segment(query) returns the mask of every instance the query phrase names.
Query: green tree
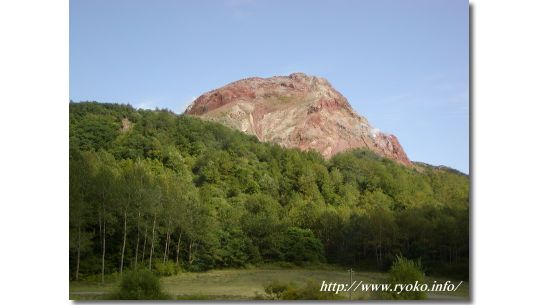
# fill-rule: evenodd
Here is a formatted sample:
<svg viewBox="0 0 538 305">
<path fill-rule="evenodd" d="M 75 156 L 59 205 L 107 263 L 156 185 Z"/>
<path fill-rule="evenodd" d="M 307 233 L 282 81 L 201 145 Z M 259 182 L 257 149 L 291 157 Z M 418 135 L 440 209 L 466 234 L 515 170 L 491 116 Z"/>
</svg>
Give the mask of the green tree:
<svg viewBox="0 0 538 305">
<path fill-rule="evenodd" d="M 291 262 L 298 264 L 309 263 L 315 263 L 324 261 L 323 247 L 321 243 L 309 229 L 303 229 L 295 227 L 288 228 L 283 237 L 280 250 L 285 260 Z"/>
<path fill-rule="evenodd" d="M 410 284 L 415 284 L 416 281 L 420 284 L 425 284 L 425 277 L 420 261 L 416 262 L 405 258 L 400 256 L 398 256 L 389 271 L 389 276 L 388 281 L 394 286 L 397 284 L 403 285 Z M 405 291 L 403 292 L 399 291 L 395 291 L 390 294 L 393 299 L 410 299 L 412 300 L 423 299 L 427 298 L 425 292 L 421 291 Z"/>
</svg>

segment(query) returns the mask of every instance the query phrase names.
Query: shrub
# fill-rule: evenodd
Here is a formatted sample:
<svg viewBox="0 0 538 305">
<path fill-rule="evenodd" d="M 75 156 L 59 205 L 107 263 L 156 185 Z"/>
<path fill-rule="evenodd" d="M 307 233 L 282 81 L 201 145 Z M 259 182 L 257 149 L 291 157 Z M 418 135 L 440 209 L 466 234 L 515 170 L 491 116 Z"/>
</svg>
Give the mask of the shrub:
<svg viewBox="0 0 538 305">
<path fill-rule="evenodd" d="M 146 269 L 138 269 L 130 271 L 125 271 L 121 279 L 120 287 L 116 297 L 122 300 L 154 300 L 167 299 L 170 297 L 162 292 L 161 286 L 158 277 L 148 270 Z"/>
<path fill-rule="evenodd" d="M 389 272 L 389 276 L 388 281 L 393 286 L 396 284 L 415 284 L 416 281 L 418 281 L 419 285 L 425 283 L 425 275 L 422 269 L 420 260 L 417 262 L 398 256 L 394 262 Z M 397 292 L 392 292 L 387 296 L 391 299 L 402 299 L 407 300 L 426 299 L 426 293 L 419 291 L 405 291 L 398 294 Z"/>
<path fill-rule="evenodd" d="M 169 261 L 165 262 L 160 261 L 156 261 L 154 264 L 154 271 L 156 275 L 163 276 L 169 276 L 178 274 L 180 270 L 178 266 L 173 262 Z"/>
<path fill-rule="evenodd" d="M 264 287 L 264 290 L 267 295 L 268 300 L 269 299 L 276 300 L 282 299 L 282 295 L 283 293 L 291 288 L 295 287 L 291 285 L 293 284 L 286 284 L 275 281 L 272 281 Z"/>
</svg>

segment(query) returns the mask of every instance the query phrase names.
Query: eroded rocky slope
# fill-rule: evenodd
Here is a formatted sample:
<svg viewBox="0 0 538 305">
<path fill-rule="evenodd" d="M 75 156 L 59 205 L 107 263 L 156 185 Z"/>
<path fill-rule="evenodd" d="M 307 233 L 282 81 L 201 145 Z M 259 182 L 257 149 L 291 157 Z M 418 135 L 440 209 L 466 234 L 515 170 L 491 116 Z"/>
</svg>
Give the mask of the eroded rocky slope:
<svg viewBox="0 0 538 305">
<path fill-rule="evenodd" d="M 302 150 L 317 150 L 327 159 L 340 152 L 355 148 L 367 148 L 382 156 L 390 158 L 404 165 L 412 165 L 395 135 L 383 133 L 369 124 L 368 120 L 354 111 L 345 97 L 332 87 L 328 81 L 323 78 L 297 73 L 286 76 L 278 76 L 267 78 L 249 78 L 237 81 L 220 88 L 205 93 L 196 99 L 186 110 L 186 114 L 217 122 L 256 136 L 259 140 L 277 143 L 284 147 L 296 147 Z"/>
</svg>

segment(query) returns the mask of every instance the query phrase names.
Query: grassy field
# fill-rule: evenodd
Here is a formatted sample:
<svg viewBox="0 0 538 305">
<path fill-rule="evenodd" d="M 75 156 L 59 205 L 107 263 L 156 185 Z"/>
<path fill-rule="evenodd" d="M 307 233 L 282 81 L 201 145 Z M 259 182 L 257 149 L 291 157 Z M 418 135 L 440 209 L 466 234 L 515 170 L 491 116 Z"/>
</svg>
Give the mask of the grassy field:
<svg viewBox="0 0 538 305">
<path fill-rule="evenodd" d="M 322 281 L 349 283 L 349 273 L 343 268 L 331 266 L 319 266 L 315 268 L 285 268 L 269 266 L 249 269 L 214 270 L 202 273 L 182 273 L 178 275 L 160 278 L 165 292 L 179 299 L 233 299 L 238 300 L 255 298 L 257 294 L 263 294 L 265 285 L 273 280 L 283 283 L 295 282 L 298 286 L 305 284 L 309 279 L 321 284 Z M 87 282 L 70 282 L 70 299 L 98 299 L 117 288 L 117 281 L 112 281 L 104 285 Z M 469 299 L 469 286 L 465 281 L 456 292 L 444 292 L 428 293 L 428 299 Z M 359 272 L 352 279 L 366 283 L 385 283 L 386 274 L 377 272 Z M 353 299 L 370 299 L 372 295 L 358 291 L 353 293 Z M 450 279 L 436 278 L 427 278 L 427 282 L 443 282 Z"/>
</svg>

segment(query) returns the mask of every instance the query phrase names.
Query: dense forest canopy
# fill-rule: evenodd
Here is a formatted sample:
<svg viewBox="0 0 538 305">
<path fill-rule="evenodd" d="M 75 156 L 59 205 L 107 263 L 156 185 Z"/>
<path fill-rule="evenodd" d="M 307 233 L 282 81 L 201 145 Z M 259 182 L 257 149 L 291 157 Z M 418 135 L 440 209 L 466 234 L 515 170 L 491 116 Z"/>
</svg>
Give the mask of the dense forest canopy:
<svg viewBox="0 0 538 305">
<path fill-rule="evenodd" d="M 467 278 L 469 247 L 469 177 L 456 171 L 417 163 L 412 168 L 403 166 L 365 150 L 348 151 L 325 161 L 318 152 L 302 152 L 296 149 L 285 149 L 271 143 L 260 143 L 256 138 L 217 124 L 163 110 L 137 110 L 128 105 L 104 104 L 93 102 L 71 103 L 70 110 L 70 271 L 72 279 L 95 275 L 100 276 L 138 266 L 145 266 L 165 275 L 171 267 L 194 271 L 272 262 L 286 262 L 299 265 L 323 262 L 371 269 L 386 270 L 397 255 L 421 260 L 427 272 Z"/>
</svg>

